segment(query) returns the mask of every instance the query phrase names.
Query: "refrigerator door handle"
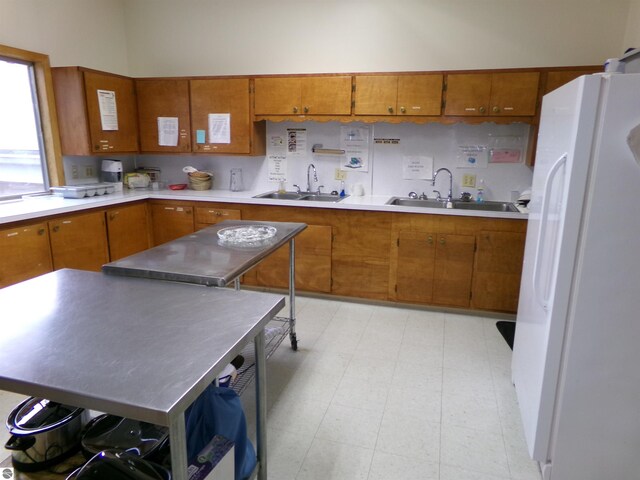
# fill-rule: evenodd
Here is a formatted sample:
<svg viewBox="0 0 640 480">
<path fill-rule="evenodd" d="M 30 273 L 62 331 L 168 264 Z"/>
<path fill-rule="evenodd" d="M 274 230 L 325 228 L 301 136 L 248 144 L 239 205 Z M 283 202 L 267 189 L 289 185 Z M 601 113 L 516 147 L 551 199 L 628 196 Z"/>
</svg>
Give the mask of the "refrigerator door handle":
<svg viewBox="0 0 640 480">
<path fill-rule="evenodd" d="M 546 234 L 549 205 L 549 199 L 554 178 L 561 166 L 565 164 L 569 153 L 565 153 L 559 157 L 550 169 L 545 180 L 543 200 L 541 209 L 540 222 L 540 227 L 538 233 L 538 239 L 534 258 L 533 275 L 533 289 L 534 298 L 538 301 L 545 311 L 547 311 L 549 298 L 548 292 L 543 292 L 540 284 L 540 264 L 542 260 L 543 244 Z"/>
</svg>

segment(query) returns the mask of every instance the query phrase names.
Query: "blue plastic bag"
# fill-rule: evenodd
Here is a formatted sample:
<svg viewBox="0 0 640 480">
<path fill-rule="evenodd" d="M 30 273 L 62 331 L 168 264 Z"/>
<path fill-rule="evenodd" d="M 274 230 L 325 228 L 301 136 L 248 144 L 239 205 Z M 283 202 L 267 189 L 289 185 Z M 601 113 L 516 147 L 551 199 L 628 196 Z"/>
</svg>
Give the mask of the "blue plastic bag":
<svg viewBox="0 0 640 480">
<path fill-rule="evenodd" d="M 212 439 L 217 434 L 233 441 L 235 445 L 235 480 L 244 480 L 250 476 L 257 463 L 256 453 L 252 444 L 247 436 L 246 420 L 239 396 L 232 389 L 221 387 L 215 387 L 212 383 L 194 402 L 187 410 L 185 414 L 187 445 L 187 455 L 190 463 L 198 454 Z"/>
</svg>

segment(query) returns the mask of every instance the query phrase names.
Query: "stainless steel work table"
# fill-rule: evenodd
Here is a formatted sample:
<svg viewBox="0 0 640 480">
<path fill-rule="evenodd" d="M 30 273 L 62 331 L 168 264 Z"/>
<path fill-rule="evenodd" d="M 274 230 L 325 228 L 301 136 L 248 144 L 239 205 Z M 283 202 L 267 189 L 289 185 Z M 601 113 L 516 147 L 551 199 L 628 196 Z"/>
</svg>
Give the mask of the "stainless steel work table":
<svg viewBox="0 0 640 480">
<path fill-rule="evenodd" d="M 290 248 L 289 259 L 289 311 L 288 330 L 292 348 L 297 351 L 297 339 L 295 329 L 295 237 L 307 227 L 305 223 L 283 222 L 267 222 L 247 220 L 227 220 L 185 236 L 114 262 L 102 266 L 104 273 L 223 287 L 235 282 L 236 289 L 239 289 L 239 277 L 289 241 Z M 277 228 L 275 236 L 257 245 L 248 247 L 221 242 L 217 233 L 224 228 L 247 226 L 252 225 L 268 226 Z"/>
<path fill-rule="evenodd" d="M 2 334 L 0 338 L 0 389 L 41 397 L 64 403 L 167 426 L 170 430 L 173 479 L 187 479 L 187 461 L 184 412 L 248 342 L 255 340 L 256 358 L 256 387 L 258 404 L 264 396 L 264 326 L 285 304 L 284 297 L 275 294 L 241 291 L 106 275 L 100 273 L 63 269 L 0 290 L 0 310 L 2 314 Z M 258 417 L 266 415 L 266 405 L 257 405 Z M 257 475 L 266 478 L 266 471 Z"/>
</svg>

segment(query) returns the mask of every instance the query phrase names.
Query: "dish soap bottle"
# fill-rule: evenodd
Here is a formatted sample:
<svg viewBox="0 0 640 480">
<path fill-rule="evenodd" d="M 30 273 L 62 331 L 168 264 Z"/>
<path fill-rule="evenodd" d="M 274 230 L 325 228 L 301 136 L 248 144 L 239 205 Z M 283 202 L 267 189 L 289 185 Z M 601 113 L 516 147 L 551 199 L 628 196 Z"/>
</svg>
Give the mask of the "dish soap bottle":
<svg viewBox="0 0 640 480">
<path fill-rule="evenodd" d="M 484 181 L 485 180 L 481 179 L 479 185 L 477 193 L 476 202 L 479 203 L 483 203 L 484 201 L 484 192 L 483 194 L 484 186 Z"/>
<path fill-rule="evenodd" d="M 340 197 L 344 197 L 346 196 L 345 191 L 345 185 L 344 181 L 341 181 L 340 187 L 340 191 L 339 195 Z"/>
<path fill-rule="evenodd" d="M 281 181 L 279 182 L 278 193 L 286 193 L 285 183 L 284 181 Z"/>
</svg>

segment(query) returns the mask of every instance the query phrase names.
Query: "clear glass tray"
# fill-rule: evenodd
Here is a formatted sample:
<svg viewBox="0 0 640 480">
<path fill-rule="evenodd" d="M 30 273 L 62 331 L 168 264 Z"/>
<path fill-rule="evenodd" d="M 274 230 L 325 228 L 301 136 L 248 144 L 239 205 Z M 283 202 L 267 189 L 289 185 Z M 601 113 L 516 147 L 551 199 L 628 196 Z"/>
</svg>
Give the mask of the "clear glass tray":
<svg viewBox="0 0 640 480">
<path fill-rule="evenodd" d="M 245 246 L 250 247 L 261 245 L 276 235 L 277 230 L 274 226 L 260 225 L 247 225 L 243 226 L 227 227 L 218 231 L 217 234 L 222 243 L 241 247 Z"/>
</svg>

